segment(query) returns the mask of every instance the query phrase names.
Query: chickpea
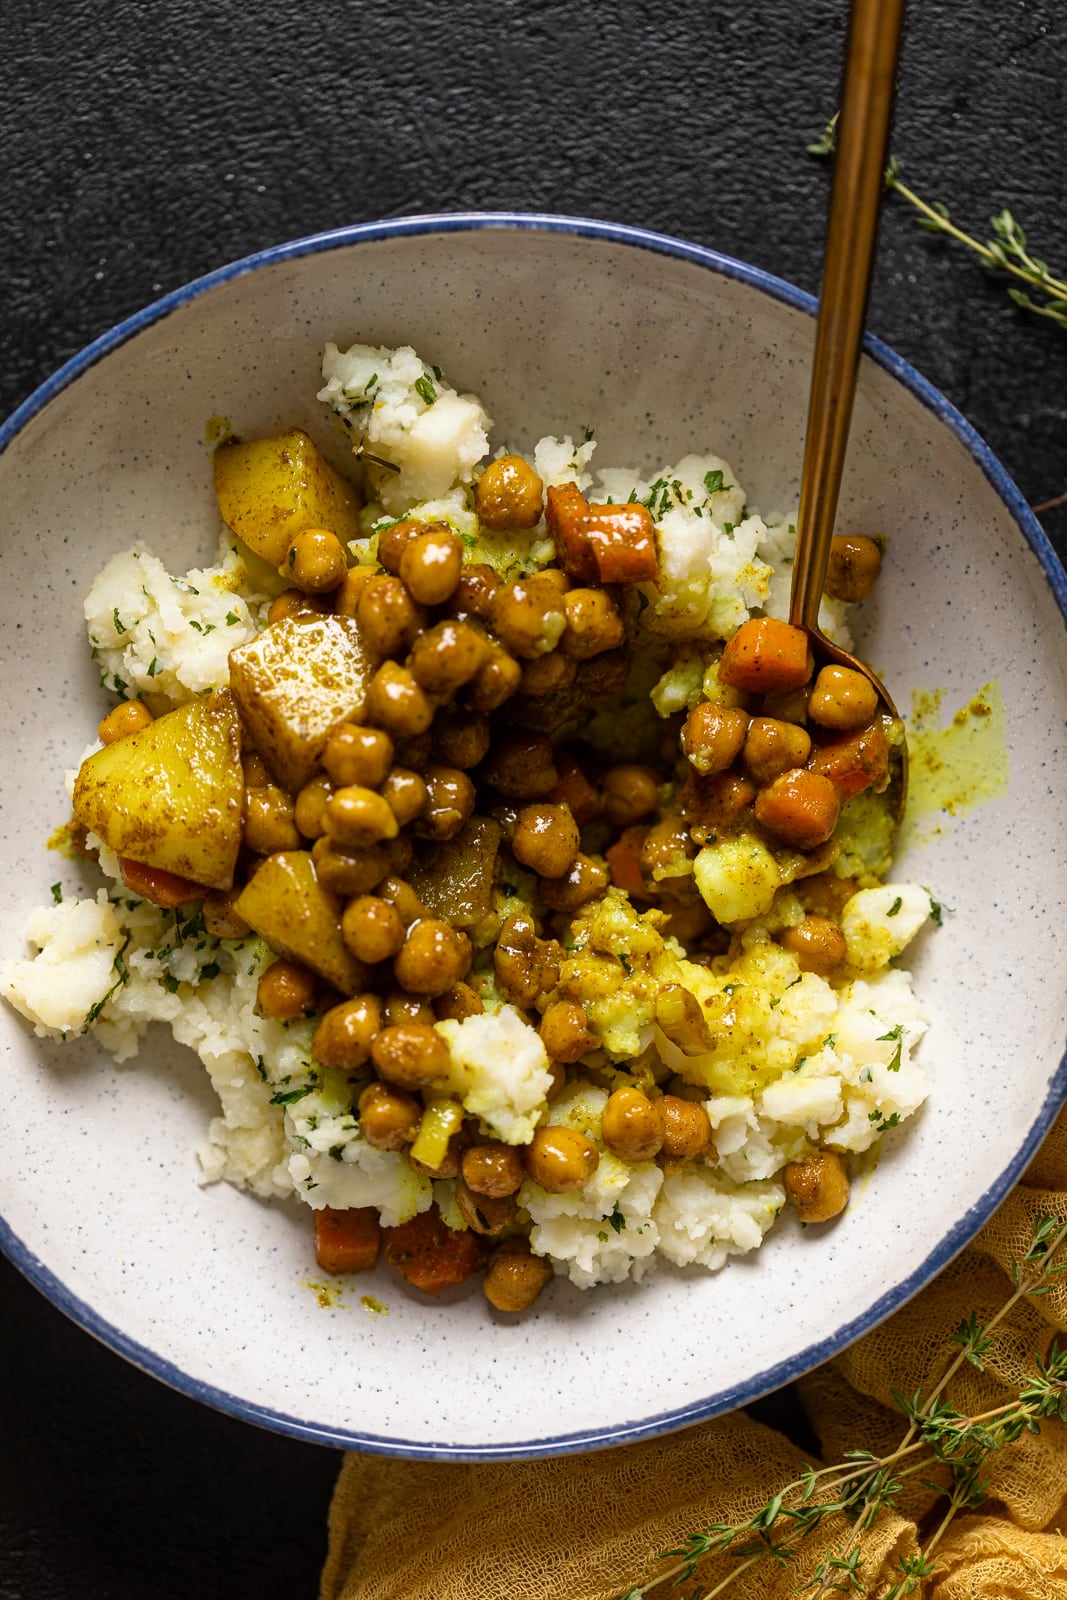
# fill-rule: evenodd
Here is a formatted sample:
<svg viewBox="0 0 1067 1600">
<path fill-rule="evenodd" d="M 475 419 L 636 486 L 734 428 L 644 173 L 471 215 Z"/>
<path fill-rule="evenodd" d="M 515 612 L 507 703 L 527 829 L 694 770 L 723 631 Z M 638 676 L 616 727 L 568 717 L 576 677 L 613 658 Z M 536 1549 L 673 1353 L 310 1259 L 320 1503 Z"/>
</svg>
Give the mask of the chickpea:
<svg viewBox="0 0 1067 1600">
<path fill-rule="evenodd" d="M 465 976 L 471 961 L 471 945 L 467 936 L 450 927 L 446 922 L 424 916 L 410 925 L 403 945 L 395 958 L 394 969 L 397 982 L 410 993 L 434 997 L 440 995 Z"/>
<path fill-rule="evenodd" d="M 380 999 L 372 993 L 365 993 L 333 1007 L 325 1013 L 312 1037 L 312 1054 L 323 1067 L 350 1070 L 363 1066 L 369 1058 L 372 1042 L 382 1027 L 382 1011 Z"/>
<path fill-rule="evenodd" d="M 529 696 L 542 696 L 559 693 L 573 684 L 577 675 L 577 664 L 558 649 L 526 662 L 522 669 L 520 689 L 522 693 Z"/>
<path fill-rule="evenodd" d="M 325 805 L 324 824 L 327 836 L 343 849 L 360 849 L 396 836 L 398 829 L 397 821 L 385 798 L 370 789 L 356 785 L 336 790 Z"/>
<path fill-rule="evenodd" d="M 359 598 L 364 588 L 377 573 L 377 567 L 364 564 L 349 568 L 344 580 L 333 596 L 335 614 L 355 619 L 357 615 Z"/>
<path fill-rule="evenodd" d="M 382 845 L 372 845 L 365 849 L 345 849 L 326 837 L 316 840 L 311 853 L 318 880 L 328 891 L 346 897 L 362 894 L 376 887 L 389 872 L 390 863 Z"/>
<path fill-rule="evenodd" d="M 433 720 L 433 708 L 423 689 L 418 685 L 408 669 L 390 661 L 386 661 L 377 670 L 369 688 L 366 705 L 366 713 L 369 721 L 384 728 L 393 735 L 403 737 L 416 736 L 429 730 Z"/>
<path fill-rule="evenodd" d="M 749 726 L 742 752 L 742 762 L 749 775 L 759 784 L 766 784 L 788 769 L 803 766 L 811 752 L 811 738 L 805 729 L 790 722 L 766 716 L 753 718 Z"/>
<path fill-rule="evenodd" d="M 622 764 L 608 769 L 603 775 L 602 786 L 605 819 L 614 827 L 625 828 L 654 813 L 659 805 L 661 778 L 654 768 L 637 764 Z"/>
<path fill-rule="evenodd" d="M 798 688 L 765 695 L 763 699 L 763 712 L 765 716 L 796 725 L 803 725 L 807 720 L 811 685 L 807 684 Z"/>
<path fill-rule="evenodd" d="M 540 803 L 524 807 L 519 813 L 511 840 L 512 851 L 518 861 L 545 878 L 556 879 L 564 877 L 573 866 L 580 849 L 580 833 L 569 807 L 563 804 Z"/>
<path fill-rule="evenodd" d="M 504 921 L 494 953 L 494 968 L 497 985 L 507 1001 L 519 1007 L 531 1007 L 538 997 L 551 991 L 558 983 L 563 951 L 557 942 L 542 940 L 537 936 L 533 919 L 527 913 L 517 912 Z"/>
<path fill-rule="evenodd" d="M 473 813 L 475 801 L 475 788 L 470 778 L 461 770 L 435 764 L 427 769 L 425 778 L 426 804 L 413 829 L 419 837 L 440 841 L 451 839 L 460 831 Z"/>
<path fill-rule="evenodd" d="M 429 1001 L 418 996 L 409 995 L 399 990 L 392 990 L 385 996 L 384 1007 L 385 1025 L 393 1026 L 403 1023 L 414 1023 L 432 1027 L 437 1019 L 434 1007 Z"/>
<path fill-rule="evenodd" d="M 542 879 L 539 885 L 540 900 L 546 910 L 567 914 L 572 914 L 605 892 L 610 881 L 607 868 L 585 854 L 579 853 L 567 873 L 556 879 Z"/>
<path fill-rule="evenodd" d="M 799 923 L 783 932 L 780 941 L 783 947 L 794 954 L 802 971 L 815 973 L 823 977 L 830 977 L 844 962 L 846 954 L 846 940 L 838 925 L 824 916 L 807 915 Z"/>
<path fill-rule="evenodd" d="M 459 982 L 437 998 L 434 1004 L 435 1016 L 440 1020 L 450 1019 L 460 1021 L 469 1016 L 482 1014 L 484 1010 L 482 1001 L 476 990 L 465 982 Z"/>
<path fill-rule="evenodd" d="M 542 655 L 553 649 L 559 641 L 566 623 L 563 601 L 554 584 L 542 573 L 501 586 L 495 593 L 490 606 L 489 621 L 491 628 L 503 645 L 516 656 L 529 659 Z"/>
<path fill-rule="evenodd" d="M 564 598 L 566 627 L 560 641 L 560 647 L 564 654 L 577 661 L 586 660 L 620 647 L 625 642 L 625 629 L 616 605 L 609 594 L 602 589 L 576 588 L 570 590 Z"/>
<path fill-rule="evenodd" d="M 756 785 L 745 777 L 729 772 L 702 779 L 694 772 L 688 776 L 678 796 L 682 817 L 689 823 L 695 839 L 699 828 L 703 830 L 705 836 L 716 829 L 728 827 L 734 822 L 752 805 L 757 793 Z"/>
<path fill-rule="evenodd" d="M 655 1106 L 638 1088 L 622 1087 L 611 1094 L 604 1109 L 602 1121 L 602 1136 L 607 1149 L 620 1159 L 632 1163 L 651 1160 L 657 1155 L 663 1143 L 664 1133 Z"/>
<path fill-rule="evenodd" d="M 688 950 L 699 941 L 706 940 L 715 927 L 714 919 L 702 899 L 698 898 L 685 903 L 664 896 L 658 903 L 658 908 L 667 918 L 659 930 L 666 936 L 674 938 Z"/>
<path fill-rule="evenodd" d="M 307 1016 L 315 1010 L 318 984 L 315 975 L 300 963 L 286 960 L 277 960 L 263 972 L 257 983 L 256 1014 L 272 1020 L 285 1021 Z"/>
<path fill-rule="evenodd" d="M 426 622 L 425 611 L 416 604 L 400 578 L 386 575 L 377 575 L 365 585 L 358 599 L 356 617 L 360 630 L 369 649 L 383 656 L 397 655 L 407 649 Z"/>
<path fill-rule="evenodd" d="M 490 731 L 488 719 L 479 713 L 458 710 L 439 714 L 433 723 L 434 752 L 444 764 L 468 771 L 480 764 L 489 750 L 490 742 Z"/>
<path fill-rule="evenodd" d="M 334 791 L 329 779 L 325 774 L 319 774 L 301 789 L 296 797 L 294 811 L 296 826 L 304 838 L 315 840 L 323 837 L 326 831 L 325 817 L 326 807 Z"/>
<path fill-rule="evenodd" d="M 470 684 L 469 701 L 473 711 L 487 712 L 497 709 L 517 692 L 521 684 L 522 670 L 518 662 L 499 645 L 491 641 L 487 657 Z"/>
<path fill-rule="evenodd" d="M 105 716 L 98 725 L 98 737 L 105 746 L 109 745 L 149 725 L 154 719 L 147 706 L 139 699 L 131 699 L 121 703 Z"/>
<path fill-rule="evenodd" d="M 290 543 L 281 569 L 298 589 L 306 593 L 325 594 L 337 589 L 344 580 L 348 567 L 346 552 L 341 542 L 332 531 L 324 529 L 305 529 L 295 535 Z"/>
<path fill-rule="evenodd" d="M 330 779 L 337 787 L 360 786 L 376 789 L 383 783 L 393 762 L 394 746 L 390 735 L 381 729 L 344 723 L 332 733 L 323 754 L 323 764 Z"/>
<path fill-rule="evenodd" d="M 242 753 L 241 762 L 245 788 L 264 787 L 270 785 L 273 780 L 269 770 L 258 753 L 252 750 L 248 750 Z"/>
<path fill-rule="evenodd" d="M 402 832 L 396 838 L 384 842 L 383 846 L 388 862 L 389 874 L 402 875 L 406 872 L 413 858 L 413 845 L 407 834 Z"/>
<path fill-rule="evenodd" d="M 414 599 L 423 605 L 435 606 L 445 603 L 455 591 L 461 575 L 463 547 L 460 538 L 451 528 L 438 526 L 422 533 L 405 543 L 400 558 L 399 573 Z"/>
<path fill-rule="evenodd" d="M 471 1145 L 464 1154 L 461 1165 L 462 1177 L 468 1188 L 477 1195 L 498 1199 L 510 1196 L 517 1192 L 526 1174 L 521 1151 L 516 1147 L 497 1140 Z"/>
<path fill-rule="evenodd" d="M 275 785 L 247 790 L 245 799 L 244 841 L 248 848 L 261 856 L 300 848 L 302 841 L 294 819 L 293 801 L 287 792 Z"/>
<path fill-rule="evenodd" d="M 381 1030 L 374 1038 L 371 1048 L 371 1056 L 381 1077 L 402 1088 L 416 1090 L 430 1085 L 446 1076 L 450 1065 L 450 1053 L 447 1043 L 432 1027 L 411 1023 L 391 1026 Z"/>
<path fill-rule="evenodd" d="M 406 826 L 421 814 L 427 804 L 427 787 L 425 781 L 415 772 L 403 767 L 393 767 L 381 787 L 381 794 L 390 807 L 400 828 Z"/>
<path fill-rule="evenodd" d="M 849 1198 L 849 1180 L 843 1158 L 835 1152 L 821 1148 L 803 1161 L 787 1164 L 781 1176 L 788 1198 L 792 1203 L 800 1220 L 806 1224 L 821 1223 L 829 1220 L 844 1210 Z"/>
<path fill-rule="evenodd" d="M 836 826 L 840 809 L 839 795 L 830 778 L 802 768 L 789 770 L 775 779 L 757 795 L 754 808 L 757 822 L 769 832 L 801 850 L 812 850 L 829 839 Z"/>
<path fill-rule="evenodd" d="M 459 583 L 450 600 L 449 609 L 456 615 L 471 615 L 481 618 L 488 617 L 493 594 L 499 588 L 501 580 L 492 567 L 484 563 L 472 563 L 464 566 Z"/>
<path fill-rule="evenodd" d="M 378 534 L 377 559 L 380 565 L 394 575 L 399 573 L 400 561 L 403 551 L 409 542 L 427 531 L 447 529 L 449 524 L 443 522 L 429 523 L 409 518 L 403 518 L 380 530 Z"/>
<path fill-rule="evenodd" d="M 858 884 L 855 878 L 839 875 L 835 870 L 826 870 L 816 874 L 807 875 L 796 883 L 795 889 L 806 912 L 831 920 L 839 919 L 844 906 L 858 889 Z"/>
<path fill-rule="evenodd" d="M 704 776 L 724 771 L 729 768 L 740 752 L 745 741 L 750 719 L 747 713 L 737 708 L 703 701 L 690 712 L 682 731 L 681 748 L 693 767 Z"/>
<path fill-rule="evenodd" d="M 503 1312 L 520 1312 L 531 1306 L 553 1275 L 552 1265 L 544 1258 L 533 1254 L 527 1239 L 516 1235 L 504 1240 L 491 1257 L 483 1279 L 483 1292 L 493 1306 Z"/>
<path fill-rule="evenodd" d="M 653 1102 L 663 1137 L 660 1153 L 661 1162 L 672 1166 L 681 1164 L 704 1152 L 713 1153 L 710 1123 L 704 1106 L 697 1102 L 667 1094 Z"/>
<path fill-rule="evenodd" d="M 865 725 L 873 718 L 878 706 L 878 694 L 872 682 L 860 672 L 838 665 L 827 665 L 820 670 L 813 686 L 808 705 L 810 719 L 822 726 L 841 732 L 853 731 Z"/>
<path fill-rule="evenodd" d="M 406 928 L 429 914 L 414 890 L 406 881 L 394 874 L 390 874 L 377 884 L 377 894 L 394 904 Z"/>
<path fill-rule="evenodd" d="M 566 1064 L 574 1063 L 599 1044 L 590 1027 L 584 1010 L 577 1002 L 563 1000 L 549 1004 L 542 1017 L 539 1032 L 546 1051 L 552 1060 Z"/>
<path fill-rule="evenodd" d="M 409 663 L 412 676 L 429 694 L 450 698 L 476 675 L 489 656 L 490 648 L 488 640 L 469 623 L 461 619 L 446 619 L 421 633 L 414 642 Z"/>
<path fill-rule="evenodd" d="M 203 901 L 202 912 L 206 931 L 215 938 L 235 940 L 244 938 L 252 930 L 236 910 L 235 903 L 241 889 L 237 887 L 230 890 L 213 890 L 206 894 Z"/>
<path fill-rule="evenodd" d="M 419 734 L 398 738 L 395 745 L 395 764 L 408 770 L 422 772 L 431 759 L 433 747 L 433 737 L 431 731 L 425 730 Z"/>
<path fill-rule="evenodd" d="M 554 762 L 551 740 L 544 733 L 520 732 L 504 736 L 493 745 L 481 771 L 481 776 L 486 783 L 509 799 L 526 800 L 541 797 L 553 789 L 558 781 L 558 772 Z"/>
<path fill-rule="evenodd" d="M 505 455 L 490 463 L 474 485 L 475 508 L 482 524 L 494 531 L 534 528 L 541 518 L 543 507 L 543 482 L 531 466 L 519 455 Z"/>
<path fill-rule="evenodd" d="M 295 587 L 285 590 L 276 597 L 269 608 L 267 616 L 268 623 L 273 623 L 289 617 L 319 615 L 324 614 L 331 608 L 328 597 L 308 594 Z"/>
<path fill-rule="evenodd" d="M 868 597 L 879 577 L 882 560 L 881 548 L 874 539 L 861 535 L 837 535 L 832 538 L 824 593 L 834 599 L 854 603 Z"/>
<path fill-rule="evenodd" d="M 680 898 L 690 898 L 693 883 L 692 874 L 685 874 L 684 865 L 696 855 L 696 849 L 689 831 L 680 817 L 667 818 L 650 828 L 639 851 L 639 861 L 643 875 L 657 889 L 675 894 Z"/>
<path fill-rule="evenodd" d="M 513 1195 L 497 1198 L 473 1193 L 461 1177 L 457 1182 L 454 1193 L 457 1207 L 467 1226 L 472 1232 L 484 1236 L 496 1236 L 505 1232 L 514 1222 L 518 1209 L 517 1201 Z"/>
<path fill-rule="evenodd" d="M 599 1165 L 599 1153 L 595 1144 L 577 1129 L 565 1126 L 547 1126 L 536 1129 L 531 1144 L 525 1147 L 525 1164 L 530 1178 L 550 1193 L 564 1193 L 580 1189 Z"/>
<path fill-rule="evenodd" d="M 416 1137 L 423 1109 L 420 1101 L 409 1091 L 374 1081 L 361 1092 L 358 1103 L 360 1129 L 366 1142 L 376 1149 L 392 1151 L 401 1150 Z"/>
<path fill-rule="evenodd" d="M 387 900 L 371 895 L 363 895 L 351 901 L 343 913 L 341 926 L 343 941 L 356 957 L 370 965 L 392 958 L 404 943 L 405 929 L 396 908 Z"/>
</svg>

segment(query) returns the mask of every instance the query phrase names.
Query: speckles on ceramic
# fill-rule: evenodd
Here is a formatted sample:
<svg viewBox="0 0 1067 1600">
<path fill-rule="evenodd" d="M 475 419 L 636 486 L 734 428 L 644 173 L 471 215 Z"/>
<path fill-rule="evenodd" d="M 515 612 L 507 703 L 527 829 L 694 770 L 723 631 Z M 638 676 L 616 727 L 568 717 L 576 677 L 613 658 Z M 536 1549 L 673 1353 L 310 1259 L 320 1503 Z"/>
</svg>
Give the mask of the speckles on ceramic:
<svg viewBox="0 0 1067 1600">
<path fill-rule="evenodd" d="M 716 1277 L 673 1273 L 585 1294 L 557 1282 L 524 1320 L 492 1314 L 477 1292 L 426 1300 L 382 1272 L 318 1303 L 307 1215 L 296 1203 L 270 1206 L 223 1187 L 198 1189 L 191 1149 L 211 1111 L 211 1091 L 195 1059 L 152 1034 L 137 1065 L 119 1069 L 85 1040 L 65 1049 L 44 1045 L 4 1012 L 0 1237 L 15 1260 L 65 1311 L 144 1367 L 209 1404 L 314 1440 L 398 1453 L 480 1458 L 548 1454 L 626 1441 L 731 1408 L 815 1365 L 915 1291 L 972 1234 L 1010 1184 L 1060 1102 L 1064 1089 L 1067 869 L 1060 822 L 1067 781 L 1067 646 L 1063 575 L 1016 492 L 957 415 L 890 353 L 874 345 L 862 373 L 840 526 L 888 536 L 886 572 L 866 615 L 864 645 L 904 706 L 914 690 L 941 689 L 954 708 L 996 677 L 1006 706 L 1010 792 L 910 846 L 902 866 L 953 912 L 923 938 L 912 965 L 935 1022 L 922 1047 L 933 1090 L 922 1116 L 889 1140 L 853 1208 L 829 1231 L 781 1224 L 755 1260 L 735 1261 Z M 812 327 L 809 304 L 793 289 L 697 248 L 606 225 L 539 219 L 445 217 L 369 226 L 281 248 L 174 295 L 86 352 L 0 431 L 0 504 L 7 574 L 1 597 L 8 681 L 3 817 L 11 865 L 0 886 L 0 955 L 18 954 L 26 915 L 57 879 L 73 890 L 80 869 L 44 845 L 67 811 L 61 770 L 76 763 L 105 704 L 84 644 L 80 600 L 91 577 L 114 550 L 141 539 L 176 568 L 209 558 L 217 528 L 203 430 L 217 416 L 243 434 L 303 426 L 341 463 L 346 443 L 314 401 L 324 341 L 408 342 L 488 403 L 502 441 L 596 428 L 599 461 L 661 464 L 691 449 L 716 449 L 736 468 L 756 509 L 787 509 L 796 501 Z"/>
</svg>

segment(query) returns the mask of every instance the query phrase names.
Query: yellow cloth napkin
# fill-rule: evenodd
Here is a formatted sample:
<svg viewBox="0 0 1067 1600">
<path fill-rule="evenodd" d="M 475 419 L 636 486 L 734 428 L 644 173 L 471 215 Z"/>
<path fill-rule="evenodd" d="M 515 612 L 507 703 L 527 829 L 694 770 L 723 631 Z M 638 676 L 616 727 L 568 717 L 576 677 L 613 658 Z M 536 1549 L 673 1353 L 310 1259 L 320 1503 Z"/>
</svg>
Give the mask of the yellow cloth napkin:
<svg viewBox="0 0 1067 1600">
<path fill-rule="evenodd" d="M 420 1463 L 349 1454 L 342 1467 L 331 1510 L 329 1551 L 320 1589 L 322 1600 L 611 1600 L 664 1569 L 658 1554 L 712 1523 L 746 1521 L 810 1460 L 786 1438 L 740 1412 L 673 1435 L 610 1451 L 552 1461 L 463 1465 Z M 826 1464 L 854 1447 L 884 1454 L 899 1444 L 905 1426 L 891 1392 L 929 1391 L 958 1347 L 948 1337 L 973 1310 L 983 1319 L 997 1311 L 1011 1293 L 1010 1263 L 1029 1249 L 1034 1220 L 1044 1213 L 1067 1220 L 1067 1116 L 1064 1111 L 1017 1187 L 971 1245 L 929 1287 L 878 1328 L 798 1385 Z M 990 1457 L 984 1475 L 989 1498 L 979 1511 L 957 1517 L 935 1551 L 935 1569 L 914 1593 L 929 1600 L 1067 1600 L 1067 1423 L 1052 1419 Z M 970 1416 L 1011 1400 L 1056 1335 L 1067 1329 L 1067 1272 L 1044 1295 L 1021 1301 L 992 1332 L 983 1372 L 965 1363 L 946 1392 L 949 1402 Z M 879 1594 L 896 1556 L 914 1551 L 943 1514 L 945 1502 L 914 1476 L 893 1511 L 862 1536 L 864 1593 Z M 783 1600 L 797 1596 L 831 1543 L 839 1548 L 851 1530 L 839 1516 L 818 1527 L 787 1570 L 764 1560 L 744 1571 L 726 1592 L 735 1600 Z M 699 1569 L 700 1589 L 712 1588 L 737 1562 L 714 1556 Z M 679 1592 L 665 1584 L 654 1600 Z"/>
</svg>

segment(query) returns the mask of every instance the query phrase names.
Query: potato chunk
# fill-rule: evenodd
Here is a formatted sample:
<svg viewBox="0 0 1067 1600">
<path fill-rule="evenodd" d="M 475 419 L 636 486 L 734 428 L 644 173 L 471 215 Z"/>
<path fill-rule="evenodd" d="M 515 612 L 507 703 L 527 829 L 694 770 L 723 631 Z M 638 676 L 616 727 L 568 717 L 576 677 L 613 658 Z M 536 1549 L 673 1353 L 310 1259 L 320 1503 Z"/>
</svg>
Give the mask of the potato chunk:
<svg viewBox="0 0 1067 1600">
<path fill-rule="evenodd" d="M 235 902 L 238 914 L 282 957 L 302 963 L 346 995 L 353 995 L 363 986 L 366 970 L 347 948 L 341 934 L 342 901 L 319 884 L 310 852 L 284 851 L 269 857 L 260 865 Z"/>
<path fill-rule="evenodd" d="M 305 433 L 295 430 L 277 437 L 243 442 L 231 441 L 219 446 L 214 455 L 215 491 L 222 519 L 256 553 L 276 567 L 281 566 L 294 535 L 308 528 L 326 528 L 344 544 L 358 536 L 360 500 L 357 490 L 332 467 Z"/>
<path fill-rule="evenodd" d="M 237 711 L 229 691 L 224 689 L 175 709 L 88 757 L 78 773 L 72 802 L 77 819 L 120 856 L 218 890 L 230 888 L 242 834 L 243 783 Z"/>
<path fill-rule="evenodd" d="M 251 739 L 278 782 L 292 793 L 300 791 L 313 775 L 331 734 L 340 723 L 360 716 L 373 668 L 355 620 L 340 615 L 303 615 L 287 617 L 268 626 L 250 642 L 230 652 L 231 690 Z"/>
</svg>

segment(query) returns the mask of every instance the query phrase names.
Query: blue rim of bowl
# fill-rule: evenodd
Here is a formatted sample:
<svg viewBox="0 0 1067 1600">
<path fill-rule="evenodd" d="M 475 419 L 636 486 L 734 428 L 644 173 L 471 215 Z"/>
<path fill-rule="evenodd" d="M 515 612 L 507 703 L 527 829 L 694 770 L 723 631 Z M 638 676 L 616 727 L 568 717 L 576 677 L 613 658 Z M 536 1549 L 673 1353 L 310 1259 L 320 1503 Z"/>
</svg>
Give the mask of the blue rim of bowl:
<svg viewBox="0 0 1067 1600">
<path fill-rule="evenodd" d="M 452 1462 L 530 1459 L 576 1453 L 648 1439 L 703 1421 L 745 1405 L 805 1374 L 870 1330 L 925 1286 L 966 1245 L 1008 1193 L 1036 1151 L 1067 1093 L 1067 1056 L 1065 1052 L 1026 1139 L 1012 1161 L 915 1270 L 861 1314 L 787 1360 L 770 1365 L 743 1383 L 681 1408 L 599 1429 L 478 1447 L 395 1439 L 321 1426 L 251 1402 L 201 1382 L 114 1327 L 68 1289 L 0 1219 L 0 1249 L 55 1306 L 103 1344 L 166 1385 L 227 1415 L 309 1442 L 367 1453 Z M 701 246 L 658 233 L 618 224 L 548 214 L 503 212 L 426 214 L 344 227 L 265 249 L 222 267 L 164 296 L 89 344 L 34 391 L 0 427 L 0 454 L 49 402 L 113 350 L 210 291 L 260 269 L 302 256 L 413 235 L 498 229 L 554 232 L 637 248 L 688 262 L 745 284 L 813 317 L 818 306 L 814 297 L 770 273 Z M 864 352 L 907 389 L 950 430 L 977 463 L 1024 535 L 1067 623 L 1067 575 L 1026 501 L 988 446 L 954 406 L 898 354 L 868 334 Z"/>
</svg>

